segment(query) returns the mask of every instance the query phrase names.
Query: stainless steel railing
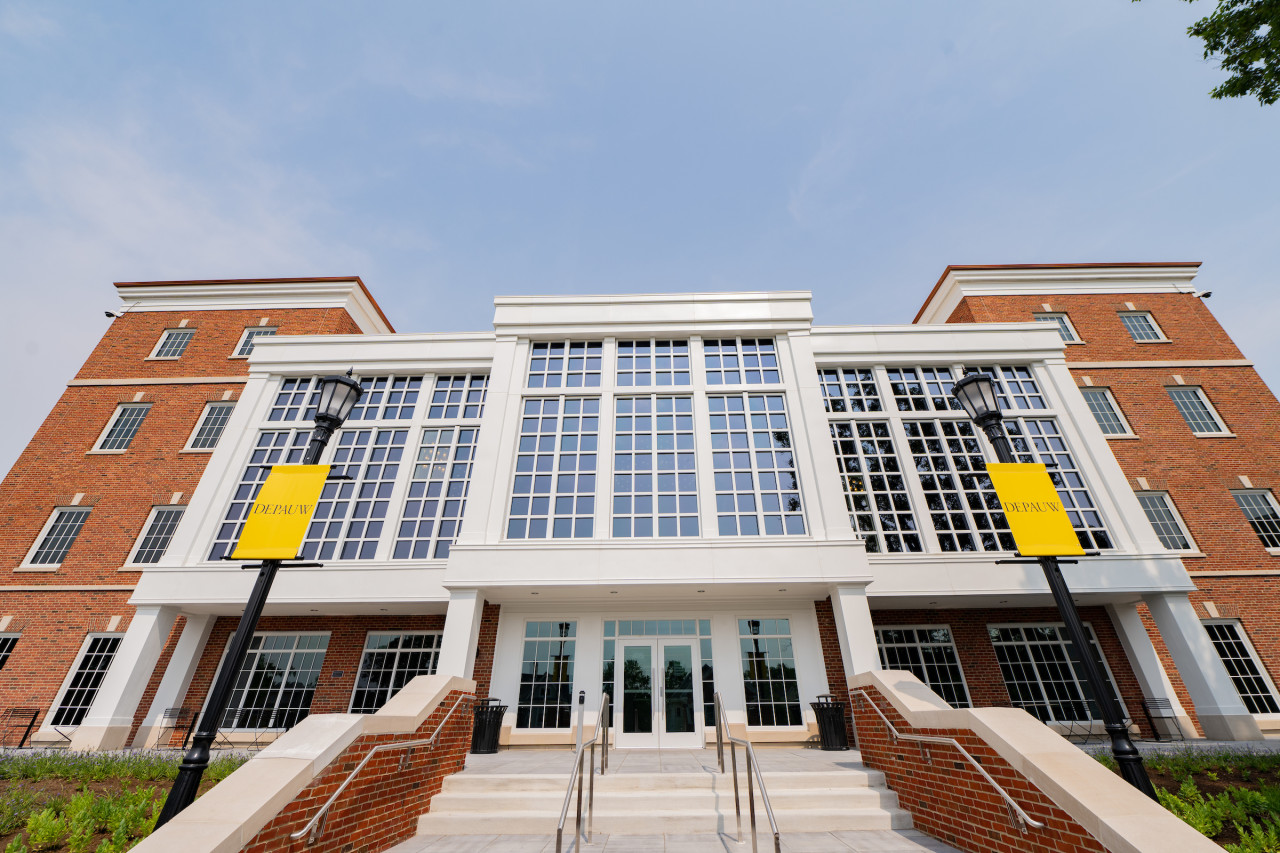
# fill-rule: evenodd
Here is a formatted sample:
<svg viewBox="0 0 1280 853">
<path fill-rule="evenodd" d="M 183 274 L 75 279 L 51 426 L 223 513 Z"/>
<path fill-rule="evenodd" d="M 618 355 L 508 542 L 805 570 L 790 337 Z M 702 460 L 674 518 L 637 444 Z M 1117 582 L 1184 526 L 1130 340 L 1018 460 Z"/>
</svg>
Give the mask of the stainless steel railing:
<svg viewBox="0 0 1280 853">
<path fill-rule="evenodd" d="M 1025 834 L 1028 827 L 1039 829 L 1044 828 L 1045 824 L 1034 820 L 1025 811 L 957 740 L 947 737 L 904 734 L 897 730 L 865 690 L 855 689 L 850 692 L 867 703 L 885 725 L 894 740 L 902 740 L 949 745 L 959 752 L 997 792 L 1005 802 L 1010 823 Z"/>
<path fill-rule="evenodd" d="M 374 746 L 351 772 L 312 818 L 298 831 L 290 835 L 290 839 L 297 840 L 307 835 L 307 846 L 313 845 L 324 830 L 328 811 L 354 779 L 375 755 L 387 751 L 399 749 L 409 750 L 401 760 L 401 769 L 407 768 L 412 760 L 412 750 L 418 747 L 433 747 L 442 731 L 459 705 L 466 701 L 474 701 L 475 697 L 469 694 L 464 694 L 456 699 L 430 737 Z"/>
<path fill-rule="evenodd" d="M 734 800 L 738 842 L 742 843 L 742 821 L 736 757 L 736 745 L 743 745 L 747 764 L 747 794 L 752 845 L 752 853 L 758 853 L 755 797 L 753 787 L 753 778 L 758 783 L 761 797 L 771 828 L 775 853 L 780 853 L 780 834 L 755 753 L 749 741 L 728 734 L 724 716 L 721 695 L 717 692 L 714 696 L 714 703 L 718 759 L 720 772 L 724 773 L 724 742 L 729 741 L 731 768 L 734 786 Z"/>
<path fill-rule="evenodd" d="M 594 802 L 595 750 L 597 740 L 602 744 L 600 774 L 604 776 L 608 766 L 608 732 L 610 723 L 611 698 L 609 693 L 603 693 L 594 734 L 590 740 L 583 742 L 583 712 L 585 697 L 580 697 L 576 741 L 580 744 L 576 749 L 568 785 L 557 828 L 556 839 L 556 853 L 563 853 L 563 831 L 570 804 L 573 798 L 575 780 L 577 784 L 577 804 L 575 826 L 575 838 L 583 839 L 584 759 L 589 748 L 591 761 L 586 770 L 587 806 L 586 841 L 590 844 L 593 824 Z"/>
</svg>

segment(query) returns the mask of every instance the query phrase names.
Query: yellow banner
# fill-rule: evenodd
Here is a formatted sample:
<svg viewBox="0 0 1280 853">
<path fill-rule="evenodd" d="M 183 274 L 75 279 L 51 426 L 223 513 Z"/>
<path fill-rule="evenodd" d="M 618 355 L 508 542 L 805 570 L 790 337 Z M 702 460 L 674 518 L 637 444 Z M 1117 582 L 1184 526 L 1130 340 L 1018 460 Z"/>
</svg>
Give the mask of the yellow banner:
<svg viewBox="0 0 1280 853">
<path fill-rule="evenodd" d="M 291 559 L 298 554 L 330 469 L 328 465 L 278 465 L 273 467 L 252 505 L 232 559 Z"/>
<path fill-rule="evenodd" d="M 1057 556 L 1080 555 L 1084 553 L 1059 495 L 1044 465 L 1033 463 L 988 463 L 987 468 L 1019 551 L 1024 556 Z"/>
</svg>

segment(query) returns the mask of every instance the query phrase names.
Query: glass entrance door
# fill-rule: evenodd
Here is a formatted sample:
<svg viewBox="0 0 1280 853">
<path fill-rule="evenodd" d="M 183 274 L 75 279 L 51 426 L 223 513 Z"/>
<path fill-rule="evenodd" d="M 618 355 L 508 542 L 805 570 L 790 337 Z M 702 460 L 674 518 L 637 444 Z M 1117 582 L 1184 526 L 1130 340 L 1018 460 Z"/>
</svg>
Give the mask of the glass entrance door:
<svg viewBox="0 0 1280 853">
<path fill-rule="evenodd" d="M 638 641 L 620 641 L 620 666 L 617 673 L 616 695 L 621 697 L 619 718 L 616 722 L 616 747 L 621 748 L 670 748 L 693 749 L 703 747 L 700 716 L 696 699 L 694 644 L 689 641 L 642 640 Z"/>
</svg>

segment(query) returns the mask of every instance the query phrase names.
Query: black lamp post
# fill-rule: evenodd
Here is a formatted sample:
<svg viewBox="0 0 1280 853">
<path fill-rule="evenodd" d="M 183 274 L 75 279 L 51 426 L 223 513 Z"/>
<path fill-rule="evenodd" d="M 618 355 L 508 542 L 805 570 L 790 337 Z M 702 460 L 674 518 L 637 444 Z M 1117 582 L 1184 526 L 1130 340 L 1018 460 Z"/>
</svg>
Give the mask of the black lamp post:
<svg viewBox="0 0 1280 853">
<path fill-rule="evenodd" d="M 1105 728 L 1112 741 L 1112 751 L 1124 780 L 1154 800 L 1156 795 L 1140 755 L 1130 739 L 1119 700 L 1090 651 L 1083 625 L 1060 568 L 1057 556 L 1042 556 L 1037 558 L 1044 573 L 1077 660 L 1102 714 Z M 974 372 L 965 376 L 955 383 L 951 392 L 967 414 L 989 439 L 1001 463 L 1017 462 L 1011 443 L 1001 423 L 1003 418 L 992 378 L 988 374 Z"/>
<path fill-rule="evenodd" d="M 277 572 L 283 561 L 278 559 L 265 559 L 261 563 L 255 585 L 231 642 L 226 656 L 177 777 L 156 824 L 161 827 L 194 801 L 204 772 L 209 762 L 211 746 L 215 739 L 236 679 L 243 665 L 251 639 Z M 322 453 L 332 436 L 345 420 L 363 393 L 360 383 L 348 376 L 327 376 L 321 382 L 313 432 L 302 463 L 308 465 L 318 464 Z"/>
</svg>

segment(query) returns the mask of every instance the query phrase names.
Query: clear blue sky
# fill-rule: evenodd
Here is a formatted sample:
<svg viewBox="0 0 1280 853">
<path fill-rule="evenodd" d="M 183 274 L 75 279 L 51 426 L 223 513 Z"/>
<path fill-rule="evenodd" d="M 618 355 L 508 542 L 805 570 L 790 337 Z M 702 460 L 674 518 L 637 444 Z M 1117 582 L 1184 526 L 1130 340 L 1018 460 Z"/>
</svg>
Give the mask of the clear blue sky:
<svg viewBox="0 0 1280 853">
<path fill-rule="evenodd" d="M 0 2 L 0 266 L 6 299 L 0 348 L 12 404 L 0 428 L 0 469 L 6 471 L 106 326 L 102 311 L 118 307 L 111 281 L 360 274 L 401 331 L 488 329 L 493 294 L 811 288 L 820 323 L 907 323 L 947 263 L 1200 260 L 1211 307 L 1274 386 L 1280 377 L 1280 293 L 1272 284 L 1280 264 L 1280 108 L 1206 96 L 1222 75 L 1184 28 L 1212 5 L 1168 0 L 818 2 L 204 3 Z"/>
</svg>

